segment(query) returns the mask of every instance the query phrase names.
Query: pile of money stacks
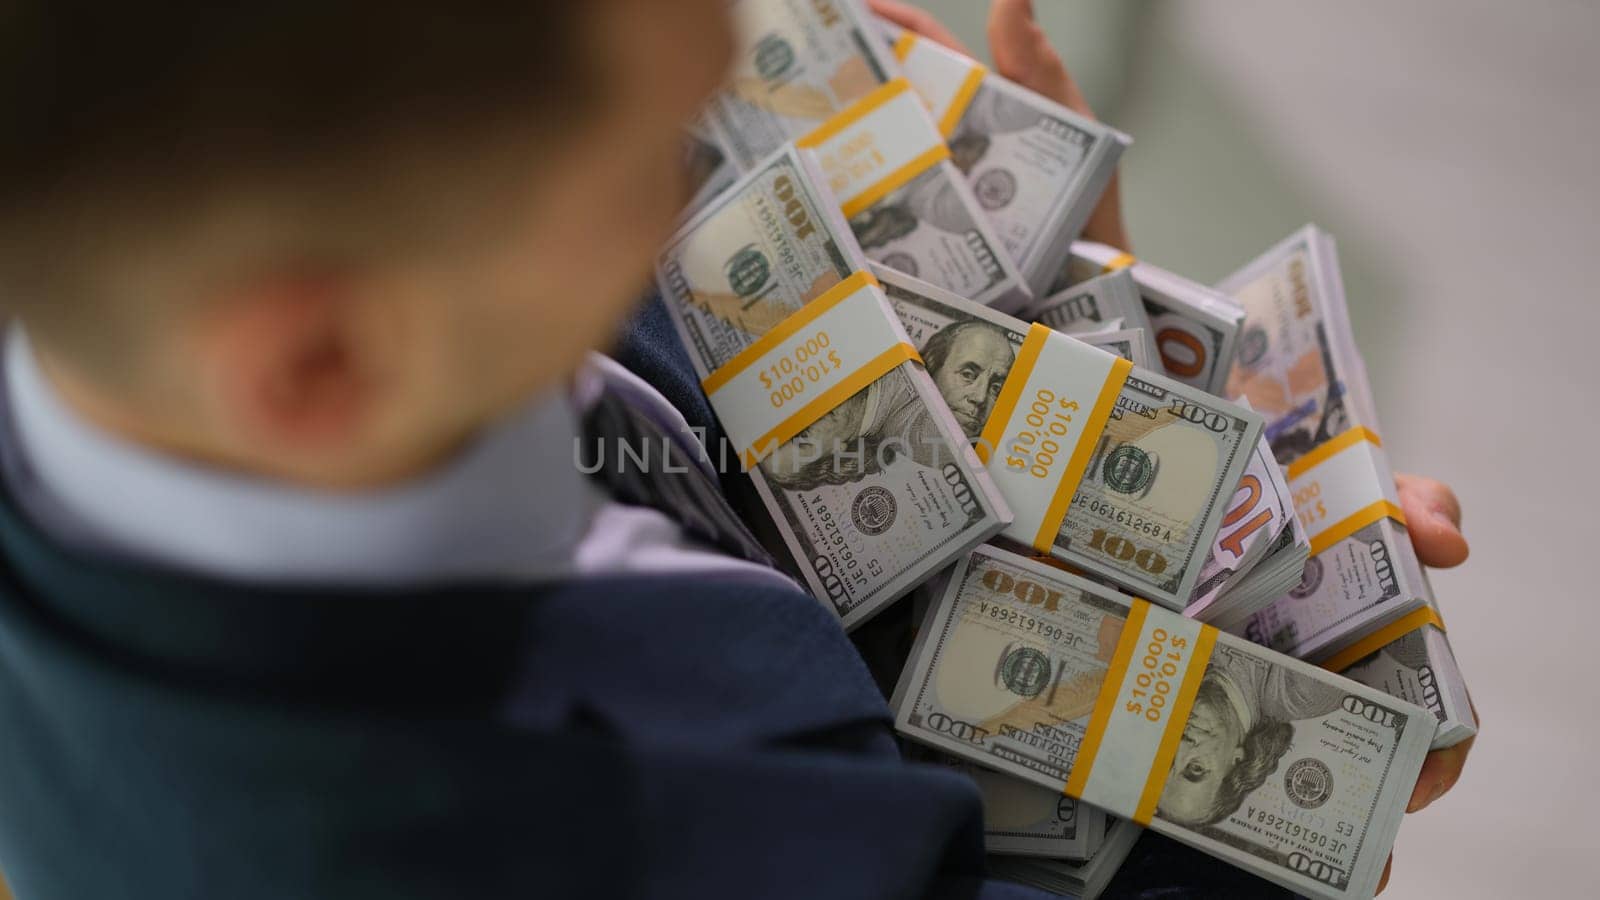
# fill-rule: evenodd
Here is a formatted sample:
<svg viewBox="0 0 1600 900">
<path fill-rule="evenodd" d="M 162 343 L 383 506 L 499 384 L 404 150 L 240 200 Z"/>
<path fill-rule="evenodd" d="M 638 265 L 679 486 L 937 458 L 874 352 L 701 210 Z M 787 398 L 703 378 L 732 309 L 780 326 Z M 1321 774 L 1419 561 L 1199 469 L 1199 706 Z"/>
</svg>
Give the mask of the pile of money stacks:
<svg viewBox="0 0 1600 900">
<path fill-rule="evenodd" d="M 1057 892 L 1098 896 L 1147 828 L 1312 898 L 1372 895 L 1425 753 L 1473 734 L 1472 712 L 1431 591 L 1411 548 L 1361 360 L 1353 346 L 1331 238 L 1308 227 L 1213 289 L 1078 236 L 1129 139 L 940 47 L 868 17 L 856 0 L 736 0 L 740 45 L 734 76 L 685 135 L 685 163 L 697 191 L 656 265 L 660 294 L 726 437 L 711 461 L 745 471 L 761 507 L 745 511 L 781 562 L 853 631 L 909 595 L 904 638 L 888 641 L 896 727 L 916 763 L 958 766 L 982 792 L 992 873 Z"/>
</svg>

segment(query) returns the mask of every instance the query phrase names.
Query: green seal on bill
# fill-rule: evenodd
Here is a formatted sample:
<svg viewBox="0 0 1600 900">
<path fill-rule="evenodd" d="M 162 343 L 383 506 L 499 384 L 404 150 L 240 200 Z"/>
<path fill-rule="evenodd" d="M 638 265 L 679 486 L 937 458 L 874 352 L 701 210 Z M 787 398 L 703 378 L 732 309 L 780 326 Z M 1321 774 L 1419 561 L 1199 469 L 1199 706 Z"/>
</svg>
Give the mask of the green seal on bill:
<svg viewBox="0 0 1600 900">
<path fill-rule="evenodd" d="M 1125 444 L 1109 454 L 1102 465 L 1103 479 L 1107 486 L 1120 493 L 1133 494 L 1144 490 L 1154 477 L 1156 465 L 1149 455 L 1137 446 Z"/>
<path fill-rule="evenodd" d="M 729 259 L 725 266 L 726 277 L 733 291 L 742 299 L 747 299 L 761 293 L 766 286 L 771 276 L 771 266 L 766 256 L 752 244 L 742 248 Z"/>
<path fill-rule="evenodd" d="M 1043 691 L 1049 681 L 1051 670 L 1049 659 L 1039 650 L 1029 647 L 1022 647 L 1009 652 L 1002 662 L 1001 671 L 1002 680 L 1010 691 L 1025 698 L 1033 698 Z"/>
<path fill-rule="evenodd" d="M 788 41 L 776 34 L 770 34 L 761 39 L 754 49 L 754 65 L 759 76 L 768 83 L 775 82 L 783 78 L 794 65 L 796 58 L 795 50 Z"/>
</svg>

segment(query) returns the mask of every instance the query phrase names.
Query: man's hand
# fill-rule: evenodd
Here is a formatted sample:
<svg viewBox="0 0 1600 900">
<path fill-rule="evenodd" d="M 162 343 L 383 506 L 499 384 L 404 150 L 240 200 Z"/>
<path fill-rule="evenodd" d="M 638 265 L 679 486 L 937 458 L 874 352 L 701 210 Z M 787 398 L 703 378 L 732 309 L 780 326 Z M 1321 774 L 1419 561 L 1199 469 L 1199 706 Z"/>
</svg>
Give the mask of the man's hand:
<svg viewBox="0 0 1600 900">
<path fill-rule="evenodd" d="M 1437 568 L 1451 568 L 1464 562 L 1469 554 L 1469 547 L 1460 529 L 1462 513 L 1459 502 L 1451 489 L 1442 482 L 1414 475 L 1398 474 L 1396 480 L 1410 535 L 1419 559 L 1424 565 Z M 1452 747 L 1429 753 L 1408 805 L 1407 812 L 1415 812 L 1426 807 L 1452 788 L 1460 777 L 1467 757 L 1475 739 L 1469 739 Z"/>
<path fill-rule="evenodd" d="M 1459 502 L 1451 489 L 1442 482 L 1414 475 L 1398 474 L 1396 480 L 1410 535 L 1419 560 L 1425 565 L 1437 568 L 1451 568 L 1464 562 L 1469 554 L 1469 548 L 1460 528 L 1462 514 Z M 1460 778 L 1475 738 L 1470 738 L 1454 746 L 1428 753 L 1408 805 L 1407 812 L 1416 812 L 1426 807 L 1452 788 Z M 1392 865 L 1392 854 L 1377 889 L 1381 892 L 1387 883 Z"/>
<path fill-rule="evenodd" d="M 1069 108 L 1093 120 L 1094 114 L 1060 57 L 1035 19 L 1031 0 L 993 0 L 987 30 L 996 71 L 1003 76 Z M 941 23 L 927 11 L 898 0 L 868 0 L 874 12 L 904 28 L 969 56 L 971 52 Z M 1127 250 L 1131 247 L 1123 221 L 1118 177 L 1115 172 L 1083 231 L 1083 238 Z"/>
<path fill-rule="evenodd" d="M 974 55 L 946 26 L 930 13 L 921 8 L 899 0 L 868 0 L 871 11 L 903 28 L 969 56 Z"/>
</svg>

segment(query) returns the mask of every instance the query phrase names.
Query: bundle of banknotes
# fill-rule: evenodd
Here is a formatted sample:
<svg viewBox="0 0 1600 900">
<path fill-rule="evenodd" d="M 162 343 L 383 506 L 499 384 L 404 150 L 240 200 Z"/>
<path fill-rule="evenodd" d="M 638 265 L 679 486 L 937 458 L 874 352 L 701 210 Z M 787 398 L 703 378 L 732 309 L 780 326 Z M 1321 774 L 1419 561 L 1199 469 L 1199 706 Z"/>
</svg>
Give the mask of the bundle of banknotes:
<svg viewBox="0 0 1600 900">
<path fill-rule="evenodd" d="M 1093 857 L 1102 846 L 1107 835 L 1108 817 L 1099 809 L 1081 804 L 1060 792 L 1047 789 L 974 764 L 923 745 L 907 742 L 901 749 L 908 759 L 947 766 L 972 780 L 982 799 L 985 833 L 985 851 L 991 855 L 1040 857 L 1082 863 Z"/>
<path fill-rule="evenodd" d="M 1143 829 L 1126 819 L 1107 817 L 1108 821 L 1104 838 L 1090 857 L 1084 860 L 1064 860 L 1041 856 L 991 854 L 987 864 L 992 875 L 1012 881 L 1033 886 L 1050 892 L 1092 900 L 1102 893 L 1132 850 Z"/>
<path fill-rule="evenodd" d="M 922 761 L 961 768 L 984 796 L 987 848 L 995 875 L 1090 899 L 1102 891 L 1146 827 L 1313 898 L 1371 895 L 1424 753 L 1471 737 L 1477 724 L 1432 591 L 1412 549 L 1363 364 L 1353 340 L 1332 238 L 1309 225 L 1213 288 L 1079 236 L 1129 138 L 993 74 L 977 62 L 869 17 L 857 0 L 734 0 L 740 47 L 734 76 L 685 134 L 685 166 L 695 194 L 657 263 L 658 289 L 726 437 L 707 454 L 746 471 L 761 508 L 745 510 L 775 556 L 853 631 L 910 593 L 916 608 L 882 619 L 903 636 L 871 642 L 894 658 L 868 661 L 894 689 L 896 727 Z"/>
<path fill-rule="evenodd" d="M 996 534 L 1012 520 L 1011 512 L 903 332 L 817 170 L 792 146 L 774 154 L 704 207 L 669 242 L 659 258 L 657 279 L 662 298 L 711 402 L 807 585 L 851 626 L 866 619 L 949 563 L 950 557 Z"/>
<path fill-rule="evenodd" d="M 1229 395 L 1245 398 L 1267 418 L 1266 436 L 1278 461 L 1285 465 L 1299 517 L 1312 538 L 1312 553 L 1298 585 L 1234 630 L 1291 655 L 1309 659 L 1432 710 L 1441 722 L 1435 746 L 1450 746 L 1476 733 L 1476 720 L 1431 588 L 1413 550 L 1380 437 L 1375 398 L 1352 333 L 1334 240 L 1315 226 L 1306 226 L 1218 285 L 1246 311 L 1239 352 L 1229 379 Z"/>
<path fill-rule="evenodd" d="M 1245 312 L 1225 294 L 1153 265 L 1116 248 L 1093 242 L 1076 242 L 1071 248 L 1067 263 L 1059 273 L 1049 295 L 1053 297 L 1077 283 L 1102 274 L 1126 269 L 1131 273 L 1165 371 L 1182 382 L 1219 396 L 1227 396 L 1225 389 L 1236 350 L 1235 346 Z"/>
<path fill-rule="evenodd" d="M 891 704 L 902 736 L 1081 801 L 1185 843 L 1308 897 L 1372 896 L 1435 730 L 1434 717 L 1419 707 L 1058 569 L 996 547 L 980 546 L 961 561 L 921 626 Z"/>
<path fill-rule="evenodd" d="M 1067 334 L 1077 336 L 1119 329 L 1138 330 L 1142 335 L 1147 354 L 1152 361 L 1147 367 L 1158 365 L 1159 354 L 1153 341 L 1154 333 L 1131 273 L 1124 268 L 1091 277 L 1063 287 L 1031 305 L 1024 313 L 1027 318 Z"/>
<path fill-rule="evenodd" d="M 1035 294 L 1042 294 L 1053 282 L 1066 259 L 1071 244 L 1093 210 L 1093 201 L 1106 187 L 1130 138 L 988 70 L 984 65 L 949 48 L 886 22 L 882 26 L 904 71 L 948 139 L 955 164 L 969 181 L 974 193 Z"/>
<path fill-rule="evenodd" d="M 1079 802 L 1061 792 L 968 762 L 922 745 L 908 744 L 905 749 L 906 758 L 949 766 L 971 778 L 981 795 L 984 819 L 984 841 L 991 874 L 1053 892 L 1083 897 L 1099 896 L 1128 855 L 1143 829 L 1127 819 L 1110 816 L 1098 809 Z"/>
<path fill-rule="evenodd" d="M 739 0 L 733 4 L 741 48 L 732 82 L 714 97 L 707 112 L 712 134 L 733 164 L 747 170 L 790 141 L 815 151 L 829 186 L 867 257 L 985 303 L 1014 309 L 1032 298 L 1023 275 L 952 158 L 951 149 L 880 35 L 879 26 L 852 0 L 805 2 Z"/>
<path fill-rule="evenodd" d="M 1259 441 L 1227 511 L 1201 573 L 1201 581 L 1184 613 L 1191 617 L 1226 630 L 1240 628 L 1250 617 L 1300 582 L 1310 551 L 1310 540 L 1294 507 L 1293 495 L 1264 435 Z"/>
<path fill-rule="evenodd" d="M 1260 419 L 1251 412 L 1146 369 L 1130 365 L 1120 377 L 1088 380 L 1105 415 L 1098 433 L 1068 420 L 1094 417 L 1082 391 L 1072 389 L 1080 368 L 1095 364 L 1095 351 L 1081 341 L 990 309 L 893 271 L 877 270 L 891 303 L 959 423 L 988 457 L 990 474 L 1017 516 L 1001 535 L 1017 545 L 1050 555 L 1125 590 L 1180 611 L 1187 606 L 1224 513 L 1221 494 L 1239 482 L 1260 436 Z M 1039 472 L 1058 473 L 1042 459 L 1070 455 L 1085 460 L 1078 472 L 1067 469 L 1060 487 Z"/>
</svg>

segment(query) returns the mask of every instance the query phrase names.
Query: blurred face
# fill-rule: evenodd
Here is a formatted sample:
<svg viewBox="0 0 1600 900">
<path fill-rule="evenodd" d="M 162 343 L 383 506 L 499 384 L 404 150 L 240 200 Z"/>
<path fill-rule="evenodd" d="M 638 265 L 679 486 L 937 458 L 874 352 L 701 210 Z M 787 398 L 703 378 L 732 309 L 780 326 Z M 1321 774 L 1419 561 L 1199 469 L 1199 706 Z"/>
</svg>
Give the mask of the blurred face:
<svg viewBox="0 0 1600 900">
<path fill-rule="evenodd" d="M 449 402 L 460 403 L 467 391 L 491 408 L 520 403 L 530 390 L 559 380 L 580 361 L 585 351 L 606 345 L 649 286 L 653 261 L 687 195 L 682 159 L 682 127 L 721 81 L 731 57 L 732 35 L 726 4 L 720 0 L 601 0 L 584 4 L 592 19 L 600 71 L 608 77 L 601 91 L 604 107 L 519 186 L 510 184 L 504 200 L 514 214 L 502 242 L 447 264 L 437 283 L 424 276 L 427 292 L 447 307 L 445 363 L 456 368 L 439 381 L 456 383 Z"/>
<path fill-rule="evenodd" d="M 134 440 L 219 465 L 334 488 L 358 487 L 407 478 L 446 456 L 478 430 L 545 391 L 562 390 L 587 351 L 605 346 L 648 287 L 653 259 L 687 196 L 680 130 L 722 80 L 732 55 L 732 27 L 725 0 L 587 0 L 579 41 L 597 79 L 587 111 L 561 134 L 540 133 L 539 122 L 514 123 L 477 148 L 437 154 L 403 170 L 409 177 L 391 192 L 377 175 L 366 188 L 400 211 L 411 194 L 422 198 L 414 246 L 379 257 L 325 258 L 327 251 L 297 249 L 296 239 L 329 226 L 294 218 L 276 231 L 256 228 L 248 202 L 225 203 L 206 258 L 191 286 L 180 276 L 153 285 L 151 296 L 193 295 L 197 313 L 150 327 L 155 336 L 128 378 L 104 377 L 42 347 L 46 372 L 78 412 Z M 161 275 L 182 269 L 183 255 L 160 258 Z M 265 204 L 294 202 L 268 192 Z"/>
<path fill-rule="evenodd" d="M 981 432 L 1013 362 L 1014 354 L 1008 340 L 996 331 L 982 327 L 968 327 L 960 333 L 938 370 L 931 373 L 937 386 L 968 438 L 976 438 Z"/>
<path fill-rule="evenodd" d="M 1184 729 L 1167 784 L 1158 803 L 1158 811 L 1166 818 L 1177 823 L 1197 824 L 1205 821 L 1214 804 L 1224 778 L 1243 758 L 1244 727 L 1225 695 L 1208 676 L 1203 681 Z"/>
</svg>

